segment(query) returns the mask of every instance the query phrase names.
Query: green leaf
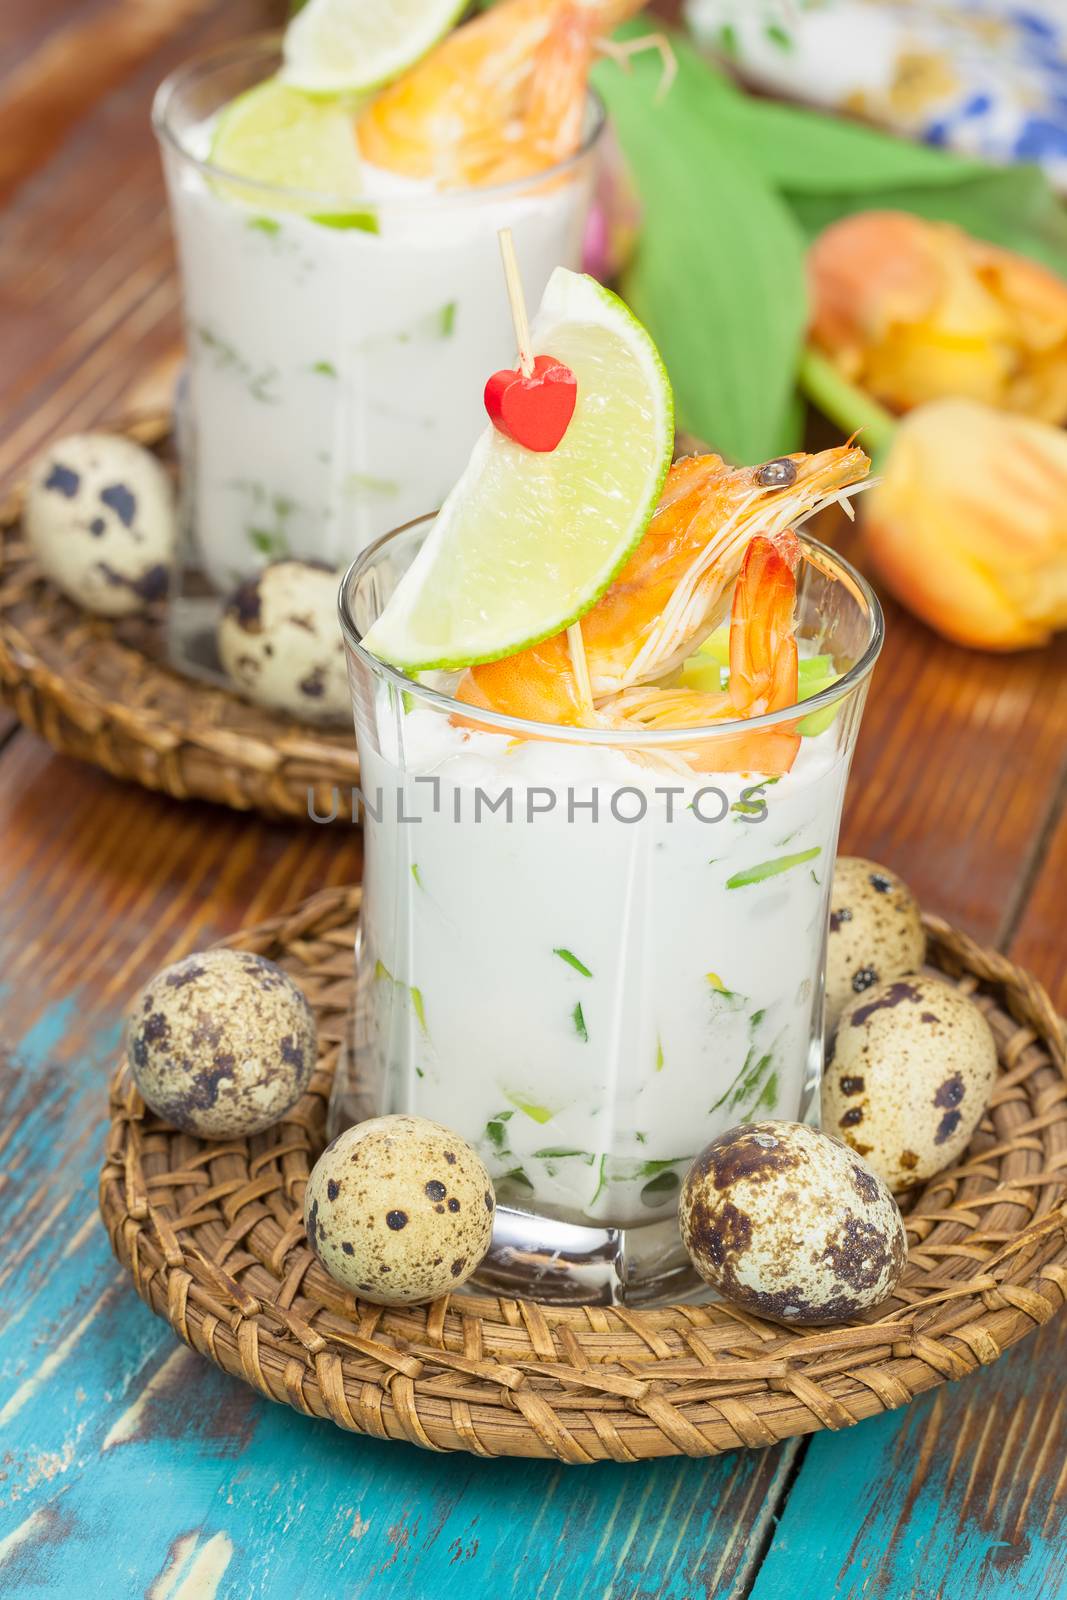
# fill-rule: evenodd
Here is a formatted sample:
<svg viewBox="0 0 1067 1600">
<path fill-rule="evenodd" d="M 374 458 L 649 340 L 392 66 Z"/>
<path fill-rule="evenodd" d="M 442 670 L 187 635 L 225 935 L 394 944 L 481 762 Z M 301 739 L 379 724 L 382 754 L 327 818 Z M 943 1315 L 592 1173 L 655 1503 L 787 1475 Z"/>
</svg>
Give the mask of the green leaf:
<svg viewBox="0 0 1067 1600">
<path fill-rule="evenodd" d="M 486 1136 L 495 1149 L 499 1151 L 504 1148 L 506 1140 L 506 1133 L 505 1124 L 513 1116 L 514 1112 L 509 1110 L 500 1113 L 486 1124 Z"/>
<path fill-rule="evenodd" d="M 710 1109 L 714 1112 L 728 1102 L 728 1109 L 732 1109 L 757 1089 L 765 1073 L 772 1067 L 773 1057 L 770 1053 L 758 1057 L 754 1046 L 748 1050 L 742 1066 L 733 1081 Z"/>
<path fill-rule="evenodd" d="M 309 219 L 319 225 L 340 231 L 357 230 L 373 234 L 379 234 L 379 222 L 376 212 L 363 210 L 347 213 L 322 213 L 311 215 Z"/>
<path fill-rule="evenodd" d="M 908 211 L 927 218 L 954 223 L 974 235 L 1037 260 L 1061 276 L 1067 278 L 1067 215 L 1039 168 L 1013 166 L 1001 170 L 983 169 L 973 177 L 952 185 L 887 187 L 873 194 L 867 187 L 834 194 L 792 194 L 788 197 L 795 217 L 809 238 L 839 218 L 873 207 Z"/>
<path fill-rule="evenodd" d="M 862 190 L 873 196 L 873 191 L 900 186 L 950 187 L 991 172 L 984 164 L 864 126 L 860 123 L 771 100 L 719 92 L 710 110 L 721 138 L 744 149 L 748 161 L 775 188 L 795 194 L 832 194 Z"/>
<path fill-rule="evenodd" d="M 654 1176 L 674 1167 L 687 1158 L 682 1157 L 659 1160 L 650 1160 L 642 1163 L 638 1169 L 637 1176 Z"/>
<path fill-rule="evenodd" d="M 644 1185 L 640 1192 L 641 1203 L 651 1208 L 663 1204 L 680 1186 L 680 1178 L 675 1171 L 664 1171 Z"/>
<path fill-rule="evenodd" d="M 591 1153 L 577 1148 L 559 1147 L 547 1147 L 533 1151 L 533 1158 L 538 1159 L 551 1159 L 580 1158 L 587 1164 L 592 1164 L 594 1157 Z"/>
<path fill-rule="evenodd" d="M 724 144 L 737 149 L 766 182 L 782 194 L 809 238 L 840 217 L 868 209 L 898 209 L 960 225 L 977 236 L 1031 256 L 1067 276 L 1067 214 L 1040 167 L 1019 165 L 1001 168 L 873 129 L 854 121 L 741 93 L 711 72 L 711 93 L 705 95 L 704 111 Z"/>
<path fill-rule="evenodd" d="M 514 1106 L 540 1125 L 546 1123 L 552 1118 L 553 1112 L 545 1106 L 526 1100 L 515 1094 L 507 1093 L 506 1097 Z"/>
<path fill-rule="evenodd" d="M 246 535 L 253 548 L 266 557 L 277 558 L 288 554 L 288 544 L 282 532 L 250 527 L 246 529 Z"/>
<path fill-rule="evenodd" d="M 588 978 L 592 978 L 593 974 L 572 952 L 564 948 L 554 948 L 552 952 L 559 957 L 582 975 Z"/>
<path fill-rule="evenodd" d="M 671 36 L 680 71 L 664 101 L 654 104 L 661 64 L 650 56 L 636 56 L 628 73 L 611 61 L 600 63 L 592 76 L 611 114 L 642 199 L 644 222 L 635 258 L 622 283 L 624 296 L 655 339 L 671 376 L 680 424 L 735 460 L 762 460 L 794 442 L 789 433 L 797 418 L 793 380 L 807 317 L 803 238 L 787 207 L 736 144 L 723 140 L 714 120 L 723 82 L 678 36 Z"/>
<path fill-rule="evenodd" d="M 772 1071 L 763 1084 L 759 1095 L 750 1108 L 743 1116 L 743 1121 L 748 1122 L 756 1120 L 757 1114 L 762 1108 L 772 1112 L 777 1105 L 779 1089 L 777 1073 Z"/>
<path fill-rule="evenodd" d="M 583 1013 L 581 1004 L 577 1003 L 572 1014 L 572 1019 L 577 1033 L 583 1042 L 588 1042 L 589 1036 Z"/>
<path fill-rule="evenodd" d="M 759 883 L 815 858 L 821 853 L 821 847 L 816 846 L 805 851 L 772 859 L 736 873 L 726 880 L 726 889 L 734 889 L 744 887 Z"/>
</svg>

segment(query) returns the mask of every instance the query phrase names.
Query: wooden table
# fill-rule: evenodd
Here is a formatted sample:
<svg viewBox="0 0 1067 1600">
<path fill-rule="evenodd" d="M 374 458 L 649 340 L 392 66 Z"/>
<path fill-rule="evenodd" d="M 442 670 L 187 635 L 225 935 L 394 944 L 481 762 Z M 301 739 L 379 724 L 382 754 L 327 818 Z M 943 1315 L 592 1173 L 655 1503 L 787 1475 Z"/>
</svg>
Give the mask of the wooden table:
<svg viewBox="0 0 1067 1600">
<path fill-rule="evenodd" d="M 147 795 L 62 759 L 5 719 L 0 724 L 0 1039 L 5 1047 L 0 1128 L 0 1592 L 6 1596 L 329 1597 L 695 1597 L 819 1600 L 829 1597 L 1063 1600 L 1067 1501 L 1067 1317 L 1045 1328 L 989 1370 L 848 1433 L 702 1461 L 584 1469 L 442 1457 L 350 1436 L 267 1403 L 190 1353 L 140 1304 L 111 1256 L 94 1204 L 108 1075 L 130 993 L 158 964 L 360 871 L 355 831 L 280 827 Z M 153 86 L 192 50 L 272 20 L 263 0 L 4 0 L 0 22 L 0 418 L 0 476 L 14 472 L 51 436 L 166 397 L 179 355 L 177 297 L 159 170 L 146 119 Z M 927 905 L 1030 966 L 1067 1001 L 1066 639 L 1043 653 L 998 661 L 950 649 L 890 607 L 888 641 L 863 729 L 846 815 L 844 846 L 901 869 Z"/>
</svg>

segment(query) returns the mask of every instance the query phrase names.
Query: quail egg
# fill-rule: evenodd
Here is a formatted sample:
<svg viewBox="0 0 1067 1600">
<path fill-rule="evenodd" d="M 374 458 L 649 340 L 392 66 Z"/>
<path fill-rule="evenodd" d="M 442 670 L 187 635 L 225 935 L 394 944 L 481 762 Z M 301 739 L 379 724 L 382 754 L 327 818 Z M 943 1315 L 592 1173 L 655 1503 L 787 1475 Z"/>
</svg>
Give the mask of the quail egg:
<svg viewBox="0 0 1067 1600">
<path fill-rule="evenodd" d="M 218 631 L 218 648 L 223 667 L 240 692 L 257 703 L 305 721 L 324 722 L 347 720 L 350 713 L 344 646 L 337 617 L 338 574 L 328 566 L 288 559 L 273 563 L 239 586 L 227 603 Z"/>
<path fill-rule="evenodd" d="M 902 1190 L 931 1176 L 962 1155 L 989 1102 L 997 1070 L 997 1051 L 992 1031 L 977 1005 L 947 983 L 928 975 L 915 975 L 880 985 L 855 1001 L 840 1017 L 833 1054 L 822 1083 L 822 1124 L 858 1151 L 893 1190 Z"/>
<path fill-rule="evenodd" d="M 415 1116 L 391 1115 L 365 1121 L 346 1130 L 326 1148 L 312 1170 L 305 1193 L 304 1214 L 309 1243 L 330 1276 L 365 1299 L 378 1304 L 399 1305 L 429 1301 L 459 1287 L 473 1274 L 489 1248 L 495 1204 L 493 1185 L 481 1160 L 469 1143 L 438 1124 Z"/>
<path fill-rule="evenodd" d="M 147 1106 L 174 1126 L 209 1139 L 226 1139 L 260 1132 L 285 1116 L 307 1088 L 317 1057 L 316 1028 L 311 1008 L 299 987 L 279 966 L 251 952 L 217 949 L 193 955 L 162 970 L 147 985 L 130 1016 L 127 1029 L 127 1055 L 133 1077 Z"/>
<path fill-rule="evenodd" d="M 69 436 L 50 447 L 34 464 L 25 500 L 24 523 L 27 538 L 44 573 L 76 604 L 98 615 L 117 617 L 140 612 L 166 595 L 175 552 L 176 520 L 173 491 L 164 468 L 150 452 L 126 438 L 99 433 Z"/>
<path fill-rule="evenodd" d="M 799 1325 L 834 1322 L 852 1317 L 887 1297 L 903 1272 L 908 1251 L 903 1220 L 891 1193 L 869 1167 L 841 1142 L 819 1130 L 794 1122 L 765 1121 L 740 1125 L 714 1139 L 695 1160 L 682 1185 L 679 1218 L 683 1241 L 698 1273 L 727 1298 L 759 1314 Z"/>
<path fill-rule="evenodd" d="M 853 857 L 839 857 L 835 866 L 830 910 L 826 978 L 826 1028 L 829 1037 L 844 1007 L 874 985 L 916 970 L 923 963 L 925 938 L 919 907 L 907 886 L 895 874 L 873 862 Z"/>
</svg>

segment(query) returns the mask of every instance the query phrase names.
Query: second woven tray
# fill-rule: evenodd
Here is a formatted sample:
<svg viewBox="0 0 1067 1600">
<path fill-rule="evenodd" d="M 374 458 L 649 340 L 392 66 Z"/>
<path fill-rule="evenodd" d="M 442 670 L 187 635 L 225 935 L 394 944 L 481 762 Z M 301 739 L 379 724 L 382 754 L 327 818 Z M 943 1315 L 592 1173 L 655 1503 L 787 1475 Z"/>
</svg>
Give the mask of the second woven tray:
<svg viewBox="0 0 1067 1600">
<path fill-rule="evenodd" d="M 27 727 L 44 737 L 58 752 L 97 764 L 111 774 L 182 799 L 199 798 L 276 817 L 308 819 L 310 801 L 317 815 L 351 820 L 353 787 L 358 783 L 358 762 L 352 733 L 321 731 L 250 704 L 223 689 L 184 678 L 165 665 L 161 624 L 118 624 L 84 614 L 42 576 L 20 534 L 21 495 L 16 491 L 0 509 L 0 698 Z M 113 429 L 149 447 L 163 447 L 169 436 L 169 420 L 153 414 Z"/>
<path fill-rule="evenodd" d="M 123 1066 L 112 1083 L 110 1135 L 100 1191 L 102 1213 L 115 1250 L 142 1298 L 186 1343 L 269 1398 L 347 1429 L 439 1450 L 554 1458 L 571 1463 L 709 1454 L 827 1428 L 844 1428 L 987 1363 L 1055 1313 L 1067 1298 L 1067 1056 L 1063 1025 L 1033 977 L 934 918 L 927 918 L 930 962 L 981 1005 L 996 1036 L 1001 1070 L 989 1110 L 961 1161 L 926 1184 L 908 1210 L 909 1264 L 893 1298 L 865 1320 L 809 1332 L 769 1323 L 729 1305 L 682 1305 L 637 1311 L 611 1307 L 565 1308 L 488 1295 L 455 1295 L 423 1307 L 388 1309 L 361 1302 L 328 1278 L 308 1247 L 301 1215 L 304 1183 L 323 1142 L 326 1106 L 350 1004 L 359 889 L 325 891 L 288 916 L 246 931 L 230 942 L 280 962 L 305 988 L 320 1025 L 320 1060 L 308 1092 L 284 1123 L 251 1139 L 216 1145 L 174 1130 L 148 1113 Z"/>
</svg>

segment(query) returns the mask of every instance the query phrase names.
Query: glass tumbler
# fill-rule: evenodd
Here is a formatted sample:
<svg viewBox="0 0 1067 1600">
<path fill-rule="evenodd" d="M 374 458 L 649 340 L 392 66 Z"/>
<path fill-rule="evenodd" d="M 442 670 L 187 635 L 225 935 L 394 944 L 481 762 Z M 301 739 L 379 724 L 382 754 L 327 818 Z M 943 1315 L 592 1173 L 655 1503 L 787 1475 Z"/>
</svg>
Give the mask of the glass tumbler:
<svg viewBox="0 0 1067 1600">
<path fill-rule="evenodd" d="M 434 1119 L 467 1138 L 486 1161 L 502 1204 L 482 1283 L 540 1298 L 636 1302 L 681 1292 L 689 1270 L 677 1231 L 677 1195 L 689 1162 L 709 1141 L 737 1123 L 763 1118 L 804 1119 L 820 1080 L 828 904 L 846 779 L 882 629 L 880 608 L 868 585 L 839 555 L 805 538 L 796 605 L 801 655 L 831 655 L 839 680 L 801 705 L 762 717 L 682 731 L 560 728 L 482 712 L 451 698 L 452 678 L 413 682 L 368 654 L 360 642 L 420 547 L 433 519 L 424 518 L 381 539 L 358 558 L 341 587 L 341 608 L 361 765 L 365 866 L 352 1051 L 334 1089 L 333 1130 L 370 1115 L 404 1111 Z"/>
<path fill-rule="evenodd" d="M 291 557 L 341 568 L 372 539 L 441 501 L 461 472 L 484 419 L 482 392 L 488 375 L 514 359 L 514 337 L 500 265 L 497 231 L 511 227 L 529 301 L 535 306 L 555 265 L 578 267 L 605 113 L 590 96 L 584 145 L 572 158 L 528 179 L 474 190 L 444 191 L 366 167 L 367 195 L 359 199 L 297 191 L 237 178 L 212 164 L 209 157 L 216 117 L 234 97 L 273 76 L 280 64 L 280 36 L 262 36 L 212 50 L 188 62 L 164 82 L 156 96 L 152 121 L 161 147 L 181 270 L 188 365 L 178 424 L 188 568 L 173 610 L 176 661 L 195 671 L 217 667 L 211 648 L 218 602 L 270 561 Z"/>
</svg>

